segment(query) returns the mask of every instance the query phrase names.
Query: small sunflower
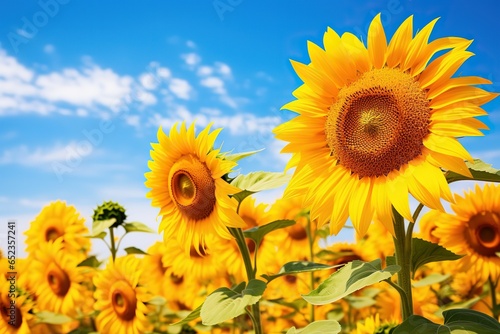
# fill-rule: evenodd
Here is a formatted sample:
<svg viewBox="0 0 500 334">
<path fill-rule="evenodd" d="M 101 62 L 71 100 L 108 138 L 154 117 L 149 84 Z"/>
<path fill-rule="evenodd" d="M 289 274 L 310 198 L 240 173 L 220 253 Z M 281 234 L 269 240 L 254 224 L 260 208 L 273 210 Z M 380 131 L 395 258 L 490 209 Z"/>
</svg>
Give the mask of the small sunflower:
<svg viewBox="0 0 500 334">
<path fill-rule="evenodd" d="M 34 319 L 33 314 L 31 313 L 33 306 L 33 302 L 28 294 L 20 286 L 16 286 L 15 298 L 11 298 L 11 290 L 10 292 L 11 283 L 2 275 L 0 275 L 0 334 L 31 334 L 30 325 Z M 17 281 L 15 285 L 20 285 Z"/>
<path fill-rule="evenodd" d="M 475 191 L 466 193 L 464 197 L 455 194 L 455 204 L 450 205 L 455 214 L 440 213 L 436 215 L 436 228 L 432 234 L 438 238 L 441 245 L 453 252 L 465 256 L 457 261 L 459 266 L 470 271 L 471 275 L 479 274 L 484 283 L 490 277 L 494 280 L 500 279 L 500 259 L 497 255 L 500 250 L 500 185 L 486 184 L 482 190 L 479 185 L 475 185 Z"/>
<path fill-rule="evenodd" d="M 144 284 L 144 278 L 146 274 L 141 267 L 140 260 L 134 256 L 130 255 L 117 258 L 114 262 L 110 261 L 104 270 L 94 277 L 94 282 L 96 289 L 93 296 L 96 298 L 95 309 L 100 312 L 95 320 L 97 329 L 101 334 L 140 334 L 152 329 L 152 325 L 148 322 L 147 314 L 151 311 L 146 304 L 151 297 Z"/>
<path fill-rule="evenodd" d="M 161 222 L 159 230 L 164 232 L 165 239 L 177 239 L 186 253 L 194 246 L 199 254 L 205 249 L 207 237 L 216 236 L 226 239 L 233 239 L 226 227 L 244 227 L 245 223 L 236 213 L 237 201 L 228 196 L 241 191 L 226 182 L 222 177 L 232 171 L 236 163 L 230 160 L 223 159 L 220 154 L 220 149 L 212 148 L 220 129 L 210 132 L 210 125 L 196 136 L 194 123 L 187 130 L 184 121 L 178 130 L 177 124 L 173 126 L 167 137 L 160 127 L 157 134 L 159 143 L 152 144 L 151 156 L 152 160 L 148 164 L 151 171 L 146 173 L 146 186 L 152 190 L 146 196 L 152 199 L 152 205 L 160 208 Z"/>
<path fill-rule="evenodd" d="M 144 271 L 149 272 L 146 276 L 148 286 L 151 292 L 156 295 L 163 295 L 162 283 L 165 278 L 165 274 L 167 267 L 164 263 L 163 258 L 168 255 L 164 241 L 158 241 L 147 249 L 148 255 L 143 258 L 141 262 Z"/>
<path fill-rule="evenodd" d="M 63 240 L 59 239 L 52 243 L 42 244 L 39 251 L 35 252 L 35 258 L 29 272 L 35 292 L 38 309 L 72 316 L 76 315 L 89 297 L 91 300 L 91 292 L 86 289 L 82 283 L 86 281 L 85 267 L 77 267 L 79 260 L 70 254 L 65 253 L 62 241 Z"/>
<path fill-rule="evenodd" d="M 198 280 L 195 280 L 191 275 L 179 276 L 173 273 L 172 269 L 168 268 L 165 274 L 166 279 L 163 282 L 163 290 L 166 296 L 168 296 L 167 300 L 169 309 L 176 311 L 188 310 L 192 310 L 198 306 L 198 297 L 204 294 L 201 292 L 202 286 Z"/>
<path fill-rule="evenodd" d="M 406 18 L 388 44 L 379 13 L 373 20 L 369 28 L 366 46 L 350 32 L 340 36 L 329 27 L 323 38 L 324 50 L 313 43 L 308 43 L 310 65 L 292 61 L 295 71 L 305 83 L 293 92 L 296 99 L 282 107 L 297 112 L 298 116 L 274 129 L 277 138 L 289 142 L 281 152 L 293 154 L 287 167 L 297 167 L 285 193 L 286 197 L 305 194 L 305 207 L 311 207 L 311 220 L 318 219 L 319 224 L 330 223 L 330 232 L 337 235 L 349 216 L 359 235 L 364 235 L 374 216 L 384 223 L 387 229 L 392 232 L 392 206 L 405 218 L 412 222 L 408 193 L 430 208 L 443 209 L 440 199 L 453 200 L 441 167 L 471 177 L 464 161 L 473 159 L 455 137 L 483 135 L 479 130 L 488 128 L 474 117 L 487 114 L 480 106 L 498 96 L 473 85 L 492 83 L 480 77 L 452 77 L 464 61 L 473 54 L 466 50 L 472 41 L 456 37 L 447 37 L 427 42 L 437 19 L 430 22 L 413 37 L 413 17 Z M 433 57 L 442 50 L 448 51 L 438 57 Z"/>
<path fill-rule="evenodd" d="M 390 333 L 391 329 L 397 326 L 398 323 L 385 321 L 383 322 L 380 321 L 380 316 L 377 312 L 375 315 L 372 315 L 356 323 L 356 328 L 350 334 L 374 334 L 372 333 L 386 334 Z"/>
<path fill-rule="evenodd" d="M 296 220 L 295 224 L 280 230 L 287 233 L 274 233 L 270 234 L 270 239 L 275 239 L 283 236 L 282 240 L 276 240 L 279 244 L 279 251 L 287 254 L 289 260 L 302 259 L 306 259 L 310 261 L 308 233 L 308 219 L 304 212 L 303 201 L 303 197 L 295 197 L 288 199 L 278 199 L 271 207 L 269 213 L 271 218 L 270 221 L 285 219 Z M 310 233 L 314 236 L 315 231 L 311 229 Z"/>
<path fill-rule="evenodd" d="M 84 219 L 77 211 L 74 206 L 68 205 L 62 201 L 55 201 L 44 207 L 31 224 L 29 229 L 25 233 L 26 236 L 27 252 L 32 253 L 37 250 L 42 245 L 60 239 L 63 241 L 64 251 L 72 254 L 83 260 L 91 246 L 90 239 L 85 237 L 89 232 L 84 223 Z"/>
</svg>

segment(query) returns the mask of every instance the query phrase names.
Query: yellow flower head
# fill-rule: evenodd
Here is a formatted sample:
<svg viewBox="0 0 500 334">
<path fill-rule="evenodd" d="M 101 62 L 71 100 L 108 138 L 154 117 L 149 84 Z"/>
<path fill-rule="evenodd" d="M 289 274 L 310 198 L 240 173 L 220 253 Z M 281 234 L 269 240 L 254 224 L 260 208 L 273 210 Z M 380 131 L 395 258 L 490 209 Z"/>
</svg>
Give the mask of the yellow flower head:
<svg viewBox="0 0 500 334">
<path fill-rule="evenodd" d="M 63 248 L 65 252 L 70 253 L 82 260 L 85 258 L 87 253 L 91 246 L 90 239 L 85 237 L 89 232 L 84 223 L 84 220 L 74 207 L 58 200 L 49 204 L 42 209 L 25 233 L 26 236 L 27 252 L 32 253 L 40 248 L 41 245 L 60 239 L 62 240 Z"/>
<path fill-rule="evenodd" d="M 17 281 L 15 281 L 16 292 L 12 292 L 11 288 L 14 281 L 10 281 L 13 277 L 9 275 L 6 277 L 0 274 L 0 334 L 31 334 L 30 325 L 34 319 L 32 312 L 33 302 L 23 285 Z"/>
<path fill-rule="evenodd" d="M 201 131 L 196 138 L 194 123 L 187 130 L 184 122 L 179 129 L 177 124 L 173 126 L 167 137 L 160 128 L 158 132 L 158 143 L 152 144 L 151 159 L 148 164 L 151 171 L 146 173 L 146 186 L 152 190 L 146 196 L 152 199 L 152 205 L 160 208 L 162 219 L 159 230 L 164 232 L 165 240 L 174 238 L 178 240 L 185 252 L 189 253 L 191 247 L 195 246 L 198 253 L 204 250 L 206 243 L 206 238 L 215 235 L 227 239 L 233 238 L 226 227 L 244 227 L 244 222 L 236 213 L 237 201 L 228 197 L 240 190 L 228 184 L 222 177 L 232 171 L 236 164 L 232 161 L 223 159 L 219 154 L 221 150 L 212 148 L 220 129 L 210 132 L 210 126 Z"/>
<path fill-rule="evenodd" d="M 433 233 L 439 239 L 439 243 L 444 247 L 457 254 L 466 256 L 458 260 L 457 264 L 463 269 L 468 269 L 471 276 L 479 275 L 484 283 L 490 277 L 494 280 L 500 278 L 500 259 L 497 255 L 500 250 L 500 185 L 486 184 L 482 190 L 477 184 L 474 192 L 467 192 L 463 198 L 455 193 L 455 203 L 451 207 L 455 214 L 439 213 L 436 217 L 436 228 Z"/>
<path fill-rule="evenodd" d="M 110 261 L 104 270 L 94 277 L 94 282 L 96 289 L 93 296 L 96 298 L 95 309 L 100 312 L 96 318 L 96 327 L 99 332 L 105 334 L 141 334 L 153 328 L 146 317 L 150 310 L 146 303 L 152 297 L 145 286 L 144 278 L 145 274 L 141 267 L 140 260 L 132 255 L 128 256 L 117 258 L 114 263 Z"/>
<path fill-rule="evenodd" d="M 427 42 L 437 19 L 430 22 L 413 37 L 413 17 L 406 19 L 388 43 L 378 14 L 369 27 L 366 46 L 350 32 L 340 36 L 329 27 L 323 38 L 324 49 L 312 43 L 307 43 L 311 63 L 305 64 L 291 61 L 295 71 L 305 83 L 293 92 L 296 99 L 282 107 L 297 112 L 299 116 L 275 128 L 276 138 L 289 142 L 281 152 L 294 154 L 287 167 L 297 167 L 286 191 L 286 197 L 306 194 L 305 206 L 311 208 L 311 219 L 317 219 L 320 224 L 330 222 L 330 232 L 337 235 L 349 216 L 358 233 L 363 236 L 375 215 L 392 232 L 392 206 L 405 218 L 412 221 L 409 205 L 408 193 L 430 208 L 443 209 L 440 199 L 453 200 L 449 189 L 440 167 L 470 176 L 464 161 L 473 159 L 455 137 L 483 135 L 478 129 L 486 129 L 485 125 L 473 117 L 486 114 L 480 106 L 497 96 L 473 85 L 491 83 L 481 77 L 452 77 L 461 64 L 473 54 L 466 50 L 472 41 L 456 37 L 447 37 Z M 442 50 L 448 50 L 439 57 L 433 57 Z"/>
<path fill-rule="evenodd" d="M 77 266 L 80 260 L 71 254 L 66 253 L 61 239 L 59 239 L 54 242 L 42 244 L 40 250 L 35 253 L 35 258 L 29 272 L 35 292 L 38 309 L 67 315 L 71 317 L 76 315 L 79 309 L 81 311 L 85 301 L 91 297 L 91 292 L 85 288 L 83 284 L 86 279 L 86 268 Z"/>
</svg>

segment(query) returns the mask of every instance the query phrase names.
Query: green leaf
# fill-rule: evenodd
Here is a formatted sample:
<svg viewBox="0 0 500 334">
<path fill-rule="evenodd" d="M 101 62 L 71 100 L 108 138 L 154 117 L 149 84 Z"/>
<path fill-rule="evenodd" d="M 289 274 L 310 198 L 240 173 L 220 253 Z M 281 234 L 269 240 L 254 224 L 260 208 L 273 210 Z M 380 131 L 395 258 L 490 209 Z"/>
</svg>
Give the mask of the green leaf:
<svg viewBox="0 0 500 334">
<path fill-rule="evenodd" d="M 413 273 L 421 266 L 428 263 L 432 262 L 447 261 L 460 259 L 464 255 L 457 255 L 441 246 L 437 244 L 421 239 L 416 238 L 412 238 L 412 258 L 411 269 Z"/>
<path fill-rule="evenodd" d="M 296 222 L 293 220 L 277 220 L 267 224 L 259 226 L 243 231 L 244 236 L 253 240 L 256 244 L 260 244 L 265 235 L 273 231 L 278 229 L 283 228 L 294 225 Z"/>
<path fill-rule="evenodd" d="M 418 281 L 412 284 L 413 287 L 417 288 L 431 285 L 435 284 L 440 283 L 448 279 L 451 275 L 449 274 L 444 274 L 446 275 L 435 273 L 433 273 Z"/>
<path fill-rule="evenodd" d="M 204 325 L 215 325 L 234 318 L 244 313 L 247 306 L 252 305 L 259 301 L 266 287 L 266 282 L 254 279 L 249 281 L 249 282 L 245 289 L 240 294 L 226 287 L 220 288 L 211 293 L 206 299 L 201 308 L 200 314 Z"/>
<path fill-rule="evenodd" d="M 297 329 L 294 327 L 290 328 L 285 334 L 335 334 L 340 333 L 341 329 L 340 325 L 337 321 L 333 320 L 320 320 L 313 322 L 301 329 Z"/>
<path fill-rule="evenodd" d="M 400 267 L 396 265 L 389 266 L 382 270 L 381 267 L 381 260 L 377 259 L 368 263 L 357 260 L 350 262 L 331 275 L 314 290 L 308 294 L 302 296 L 305 300 L 314 305 L 322 305 L 334 302 L 362 288 L 387 279 L 400 270 Z"/>
<path fill-rule="evenodd" d="M 160 296 L 154 296 L 154 297 L 147 301 L 147 304 L 155 305 L 157 306 L 161 306 L 165 305 L 167 301 L 164 297 Z"/>
<path fill-rule="evenodd" d="M 230 160 L 236 162 L 244 158 L 251 156 L 264 150 L 264 148 L 261 149 L 252 151 L 238 153 L 232 154 L 227 153 L 223 155 L 223 158 L 226 160 Z"/>
<path fill-rule="evenodd" d="M 110 218 L 112 219 L 97 221 L 93 221 L 92 233 L 89 237 L 95 238 L 99 237 L 101 234 L 103 232 L 113 225 L 116 221 L 116 219 L 114 218 Z"/>
<path fill-rule="evenodd" d="M 479 159 L 474 159 L 474 162 L 466 162 L 466 164 L 473 177 L 473 180 L 479 181 L 500 182 L 500 170 L 493 168 L 491 164 L 486 163 Z M 445 174 L 448 183 L 463 180 L 472 180 L 471 178 L 462 175 L 448 170 Z"/>
<path fill-rule="evenodd" d="M 195 320 L 200 317 L 201 307 L 202 309 L 203 304 L 202 304 L 188 314 L 185 318 L 180 320 L 176 322 L 171 324 L 172 326 L 177 325 L 182 325 L 187 324 L 192 321 Z"/>
<path fill-rule="evenodd" d="M 36 312 L 37 322 L 38 323 L 43 323 L 57 325 L 65 324 L 69 322 L 73 321 L 73 319 L 65 315 L 55 313 L 46 311 Z"/>
<path fill-rule="evenodd" d="M 397 264 L 396 259 L 396 257 L 394 256 L 387 256 L 386 259 L 386 265 L 388 266 L 392 265 L 396 265 Z"/>
<path fill-rule="evenodd" d="M 149 254 L 140 249 L 135 247 L 128 247 L 123 250 L 128 254 L 134 254 L 147 255 Z"/>
<path fill-rule="evenodd" d="M 352 296 L 347 296 L 343 299 L 347 301 L 349 305 L 356 309 L 361 309 L 366 307 L 371 306 L 376 304 L 376 300 L 370 297 L 362 296 L 364 297 Z"/>
<path fill-rule="evenodd" d="M 141 232 L 152 233 L 156 233 L 156 232 L 146 225 L 140 222 L 127 222 L 120 225 L 124 227 L 127 233 L 132 232 Z"/>
<path fill-rule="evenodd" d="M 292 301 L 288 301 L 282 298 L 278 298 L 280 299 L 274 299 L 266 300 L 271 303 L 275 303 L 281 305 L 291 308 L 296 311 L 299 312 L 301 311 L 308 305 L 306 301 L 302 299 L 297 299 Z"/>
<path fill-rule="evenodd" d="M 341 265 L 329 265 L 318 263 L 311 262 L 307 261 L 293 261 L 289 262 L 282 266 L 278 273 L 271 275 L 260 275 L 269 282 L 279 277 L 292 274 L 296 274 L 304 272 L 309 272 L 321 270 L 330 269 L 343 266 Z"/>
<path fill-rule="evenodd" d="M 230 184 L 242 190 L 241 192 L 233 195 L 233 197 L 237 199 L 239 203 L 245 198 L 250 195 L 257 192 L 261 191 L 266 190 L 277 188 L 284 185 L 289 182 L 291 178 L 291 174 L 287 174 L 279 172 L 264 172 L 262 171 L 258 172 L 252 172 L 248 174 L 243 175 L 243 174 L 238 175 Z"/>
<path fill-rule="evenodd" d="M 84 267 L 84 266 L 88 267 L 97 268 L 100 266 L 102 262 L 98 261 L 97 257 L 95 256 L 90 256 L 78 264 L 77 267 Z"/>
<path fill-rule="evenodd" d="M 465 309 L 455 309 L 451 310 L 443 311 L 444 321 L 443 325 L 436 324 L 420 316 L 412 315 L 394 330 L 392 334 L 406 334 L 410 333 L 415 334 L 437 333 L 442 334 L 446 333 L 457 334 L 496 334 L 500 333 L 500 323 L 493 318 L 481 312 Z"/>
</svg>

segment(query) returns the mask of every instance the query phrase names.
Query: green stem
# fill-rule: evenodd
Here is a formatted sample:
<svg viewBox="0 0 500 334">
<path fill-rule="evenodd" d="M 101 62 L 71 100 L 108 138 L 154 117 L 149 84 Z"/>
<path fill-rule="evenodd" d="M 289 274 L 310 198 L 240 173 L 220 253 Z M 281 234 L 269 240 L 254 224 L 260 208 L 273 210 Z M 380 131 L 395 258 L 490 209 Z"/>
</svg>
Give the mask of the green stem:
<svg viewBox="0 0 500 334">
<path fill-rule="evenodd" d="M 115 261 L 117 250 L 115 246 L 114 234 L 114 230 L 111 226 L 109 229 L 110 233 L 110 241 L 111 245 L 110 250 L 112 254 L 113 263 Z"/>
<path fill-rule="evenodd" d="M 256 273 L 256 267 L 255 269 L 252 267 L 251 256 L 247 245 L 245 239 L 243 232 L 241 228 L 228 228 L 231 234 L 234 236 L 241 253 L 244 263 L 247 275 L 249 281 L 255 279 Z M 250 317 L 252 321 L 254 329 L 254 334 L 263 334 L 262 327 L 260 316 L 260 306 L 258 302 L 252 305 L 251 308 L 253 317 Z"/>
<path fill-rule="evenodd" d="M 395 246 L 396 263 L 402 268 L 398 273 L 398 280 L 397 284 L 401 289 L 397 291 L 400 293 L 403 316 L 403 321 L 413 314 L 412 296 L 411 277 L 411 236 L 408 238 L 405 232 L 404 220 L 402 216 L 393 208 L 395 236 L 394 240 Z"/>
<path fill-rule="evenodd" d="M 497 304 L 496 291 L 496 286 L 498 282 L 494 282 L 490 276 L 488 279 L 489 283 L 491 296 L 492 304 L 492 313 L 494 318 L 497 319 L 499 318 L 500 314 L 499 309 Z"/>
<path fill-rule="evenodd" d="M 307 231 L 306 229 L 308 239 L 309 247 L 309 253 L 310 261 L 314 263 L 314 249 L 313 251 L 314 240 L 312 234 L 311 224 L 310 217 L 309 215 L 306 216 L 307 220 Z M 312 270 L 310 273 L 310 287 L 311 291 L 315 289 L 315 282 L 314 273 Z M 315 308 L 313 304 L 310 304 L 310 322 L 314 322 L 315 320 Z"/>
</svg>

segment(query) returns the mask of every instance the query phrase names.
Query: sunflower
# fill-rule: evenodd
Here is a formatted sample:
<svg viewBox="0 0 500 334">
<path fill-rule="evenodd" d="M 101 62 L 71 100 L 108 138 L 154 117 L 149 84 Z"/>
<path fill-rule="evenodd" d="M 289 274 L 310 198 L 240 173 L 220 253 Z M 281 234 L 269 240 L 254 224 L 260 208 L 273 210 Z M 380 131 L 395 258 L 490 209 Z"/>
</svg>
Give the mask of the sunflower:
<svg viewBox="0 0 500 334">
<path fill-rule="evenodd" d="M 85 237 L 89 232 L 84 223 L 84 220 L 77 211 L 74 206 L 68 205 L 64 202 L 59 200 L 46 205 L 31 223 L 30 227 L 25 233 L 26 236 L 27 252 L 32 253 L 42 245 L 58 239 L 63 240 L 64 252 L 72 254 L 82 260 L 85 258 L 87 253 L 91 246 L 90 239 Z"/>
<path fill-rule="evenodd" d="M 148 272 L 148 275 L 146 275 L 147 282 L 150 292 L 156 295 L 163 295 L 162 287 L 162 283 L 165 278 L 165 273 L 167 268 L 163 262 L 163 258 L 168 254 L 166 250 L 166 244 L 162 241 L 157 241 L 147 250 L 148 256 L 146 256 L 142 259 L 141 263 L 143 270 Z"/>
<path fill-rule="evenodd" d="M 471 161 L 471 156 L 455 137 L 483 135 L 478 129 L 486 129 L 485 125 L 473 117 L 487 114 L 480 106 L 497 96 L 473 85 L 492 83 L 480 77 L 451 77 L 461 64 L 473 54 L 466 50 L 472 41 L 456 37 L 441 38 L 428 43 L 429 36 L 437 20 L 433 20 L 413 37 L 413 17 L 407 18 L 387 44 L 379 13 L 372 21 L 368 32 L 367 47 L 350 32 L 340 36 L 329 27 L 323 37 L 324 49 L 312 43 L 308 43 L 310 65 L 292 61 L 295 71 L 304 82 L 293 94 L 297 99 L 282 107 L 299 113 L 297 117 L 278 126 L 274 131 L 278 139 L 289 142 L 281 152 L 293 154 L 287 167 L 296 167 L 292 178 L 285 192 L 286 197 L 306 194 L 304 206 L 311 208 L 311 220 L 317 219 L 320 224 L 330 222 L 330 232 L 337 235 L 349 216 L 357 231 L 363 236 L 374 216 L 381 220 L 389 231 L 393 231 L 391 205 L 405 218 L 412 221 L 409 205 L 408 193 L 427 206 L 442 210 L 441 197 L 452 202 L 451 192 L 440 167 L 471 177 L 463 159 Z M 442 50 L 449 50 L 438 57 L 433 57 Z"/>
<path fill-rule="evenodd" d="M 223 243 L 215 241 L 210 242 L 210 246 L 202 250 L 202 254 L 199 254 L 195 247 L 191 247 L 189 254 L 186 254 L 179 243 L 175 239 L 167 242 L 165 249 L 165 255 L 163 258 L 163 264 L 165 268 L 171 268 L 173 273 L 179 277 L 186 276 L 190 276 L 201 283 L 209 281 L 224 273 L 226 268 L 226 263 L 221 259 L 225 258 L 224 254 L 227 250 Z"/>
<path fill-rule="evenodd" d="M 305 259 L 310 261 L 308 230 L 308 218 L 302 205 L 303 203 L 303 197 L 295 197 L 288 199 L 278 199 L 271 207 L 269 213 L 272 221 L 282 219 L 288 219 L 297 221 L 294 225 L 282 229 L 285 233 L 274 233 L 270 234 L 269 239 L 275 239 L 284 236 L 281 240 L 276 240 L 276 242 L 279 246 L 279 251 L 288 255 L 288 260 Z M 309 232 L 314 236 L 315 231 L 313 230 Z"/>
<path fill-rule="evenodd" d="M 16 281 L 16 288 L 15 297 L 12 299 L 10 288 L 12 283 L 2 275 L 0 275 L 0 334 L 30 334 L 30 324 L 33 323 L 34 318 L 32 313 L 33 303 L 28 293 L 26 293 L 24 287 Z"/>
<path fill-rule="evenodd" d="M 152 144 L 151 156 L 152 160 L 147 164 L 151 170 L 145 174 L 146 180 L 145 185 L 152 190 L 146 196 L 152 199 L 152 206 L 160 207 L 161 223 L 158 230 L 163 231 L 165 240 L 176 238 L 187 254 L 193 245 L 200 255 L 205 248 L 207 237 L 216 235 L 226 239 L 233 239 L 226 227 L 244 227 L 245 223 L 236 213 L 237 201 L 229 196 L 240 191 L 226 182 L 222 177 L 232 171 L 236 163 L 230 160 L 224 160 L 220 154 L 220 149 L 212 149 L 220 129 L 210 132 L 210 125 L 202 131 L 195 138 L 195 127 L 194 122 L 187 130 L 184 121 L 178 130 L 177 124 L 172 127 L 168 137 L 164 133 L 160 127 L 157 135 L 159 143 Z"/>
<path fill-rule="evenodd" d="M 385 321 L 383 322 L 380 321 L 380 316 L 377 312 L 375 315 L 372 315 L 356 323 L 356 328 L 350 334 L 358 334 L 389 333 L 391 329 L 397 326 L 398 323 Z"/>
<path fill-rule="evenodd" d="M 486 184 L 482 190 L 477 183 L 474 191 L 466 192 L 463 198 L 455 193 L 455 204 L 450 205 L 455 214 L 439 213 L 436 218 L 436 228 L 432 234 L 439 239 L 439 243 L 444 247 L 457 254 L 466 255 L 459 259 L 457 265 L 463 269 L 468 269 L 472 275 L 478 274 L 484 282 L 490 277 L 494 280 L 500 279 L 500 259 L 497 255 L 500 250 L 500 185 Z"/>
<path fill-rule="evenodd" d="M 143 333 L 153 328 L 146 317 L 150 310 L 146 303 L 150 300 L 151 296 L 144 284 L 144 278 L 147 273 L 142 270 L 140 260 L 132 255 L 128 255 L 109 262 L 105 269 L 95 276 L 93 281 L 96 287 L 94 297 L 96 298 L 95 309 L 100 312 L 95 320 L 97 329 L 101 334 L 136 334 Z"/>
<path fill-rule="evenodd" d="M 85 288 L 82 284 L 86 279 L 85 273 L 87 269 L 83 267 L 77 267 L 79 260 L 70 254 L 64 252 L 63 244 L 61 238 L 51 243 L 42 244 L 39 251 L 35 252 L 35 259 L 29 272 L 35 292 L 38 309 L 62 314 L 70 316 L 75 316 L 87 299 L 91 298 L 91 292 Z"/>
</svg>

